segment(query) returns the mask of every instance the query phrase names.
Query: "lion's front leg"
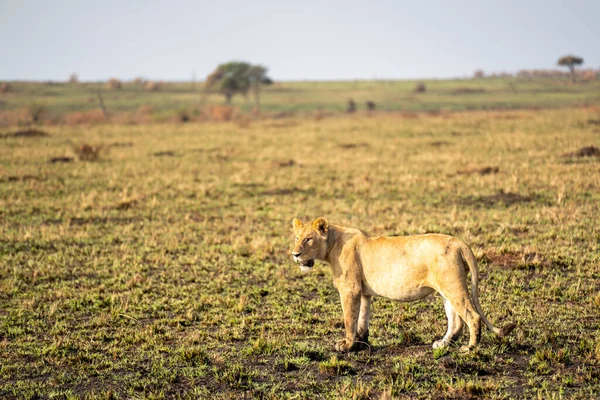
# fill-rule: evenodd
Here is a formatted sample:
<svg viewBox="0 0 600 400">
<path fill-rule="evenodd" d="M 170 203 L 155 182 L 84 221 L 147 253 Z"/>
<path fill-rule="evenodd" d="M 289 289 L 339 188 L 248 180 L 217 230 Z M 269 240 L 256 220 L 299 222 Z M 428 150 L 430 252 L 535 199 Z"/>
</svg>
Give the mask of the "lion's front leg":
<svg viewBox="0 0 600 400">
<path fill-rule="evenodd" d="M 344 352 L 354 350 L 357 342 L 357 324 L 360 310 L 361 300 L 360 293 L 340 285 L 339 290 L 343 313 L 346 337 L 336 343 L 335 349 L 340 352 Z"/>
</svg>

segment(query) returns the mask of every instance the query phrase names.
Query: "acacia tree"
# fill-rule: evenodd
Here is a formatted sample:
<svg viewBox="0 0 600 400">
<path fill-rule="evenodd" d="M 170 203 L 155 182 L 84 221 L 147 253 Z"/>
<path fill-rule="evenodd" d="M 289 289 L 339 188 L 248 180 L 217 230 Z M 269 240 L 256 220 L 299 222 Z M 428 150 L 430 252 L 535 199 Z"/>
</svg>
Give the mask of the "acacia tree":
<svg viewBox="0 0 600 400">
<path fill-rule="evenodd" d="M 568 67 L 570 71 L 572 82 L 573 83 L 575 83 L 575 65 L 580 65 L 584 62 L 583 58 L 571 55 L 561 57 L 558 61 L 558 65 Z"/>
<path fill-rule="evenodd" d="M 235 61 L 230 63 L 220 64 L 207 78 L 205 84 L 205 89 L 215 91 L 224 95 L 227 104 L 231 104 L 232 97 L 236 94 L 240 94 L 247 96 L 249 90 L 253 90 L 257 107 L 259 107 L 261 85 L 266 84 L 271 84 L 272 80 L 267 75 L 267 68 L 259 65 L 252 65 L 248 63 Z"/>
</svg>

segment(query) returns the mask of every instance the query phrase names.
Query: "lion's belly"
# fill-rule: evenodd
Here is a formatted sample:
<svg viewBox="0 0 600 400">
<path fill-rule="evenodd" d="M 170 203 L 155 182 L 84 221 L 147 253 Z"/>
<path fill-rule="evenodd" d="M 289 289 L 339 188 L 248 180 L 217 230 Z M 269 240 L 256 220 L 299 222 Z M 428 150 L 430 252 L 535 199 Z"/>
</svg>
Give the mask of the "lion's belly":
<svg viewBox="0 0 600 400">
<path fill-rule="evenodd" d="M 367 295 L 384 297 L 394 300 L 406 302 L 418 300 L 427 296 L 435 290 L 427 286 L 421 273 L 413 273 L 400 265 L 395 265 L 389 269 L 387 273 L 382 273 L 365 271 L 363 278 L 363 293 Z"/>
<path fill-rule="evenodd" d="M 451 238 L 444 235 L 422 235 L 417 236 L 390 238 L 381 238 L 369 241 L 361 250 L 361 259 L 363 270 L 363 290 L 366 294 L 379 296 L 401 301 L 412 301 L 420 299 L 434 292 L 435 282 L 428 281 L 440 271 L 433 271 L 440 267 L 440 263 L 445 264 L 442 260 L 445 256 L 446 245 Z"/>
</svg>

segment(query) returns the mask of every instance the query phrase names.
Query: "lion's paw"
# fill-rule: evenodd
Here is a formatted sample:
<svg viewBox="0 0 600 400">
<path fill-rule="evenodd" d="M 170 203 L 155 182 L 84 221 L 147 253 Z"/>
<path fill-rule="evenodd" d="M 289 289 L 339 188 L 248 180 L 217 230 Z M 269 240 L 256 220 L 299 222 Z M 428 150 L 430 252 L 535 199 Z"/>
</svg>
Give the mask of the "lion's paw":
<svg viewBox="0 0 600 400">
<path fill-rule="evenodd" d="M 369 331 L 368 329 L 362 332 L 359 330 L 357 334 L 358 334 L 358 341 L 361 342 L 368 343 L 369 341 Z"/>
<path fill-rule="evenodd" d="M 351 342 L 347 341 L 349 340 L 344 339 L 337 341 L 337 342 L 335 346 L 335 350 L 339 352 L 347 352 L 351 350 L 354 344 L 355 343 Z"/>
<path fill-rule="evenodd" d="M 475 346 L 471 345 L 464 345 L 460 347 L 459 350 L 460 353 L 468 353 L 475 349 Z"/>
<path fill-rule="evenodd" d="M 443 339 L 439 339 L 441 340 L 434 341 L 434 342 L 432 345 L 433 349 L 443 348 L 448 346 L 449 345 L 448 341 L 447 341 Z"/>
</svg>

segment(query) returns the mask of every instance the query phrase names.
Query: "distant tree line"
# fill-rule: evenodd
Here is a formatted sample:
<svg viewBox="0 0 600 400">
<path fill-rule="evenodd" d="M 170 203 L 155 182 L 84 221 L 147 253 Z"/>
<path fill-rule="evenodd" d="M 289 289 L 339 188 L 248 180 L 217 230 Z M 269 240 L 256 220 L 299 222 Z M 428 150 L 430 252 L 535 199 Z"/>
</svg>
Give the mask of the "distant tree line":
<svg viewBox="0 0 600 400">
<path fill-rule="evenodd" d="M 513 74 L 514 73 L 502 72 L 497 72 L 485 73 L 481 70 L 475 71 L 480 73 L 478 74 L 473 73 L 473 78 L 478 79 L 484 79 L 489 78 L 493 79 L 514 78 L 572 78 L 571 72 L 555 69 L 522 69 Z M 600 76 L 600 69 L 597 70 L 591 69 L 581 69 L 574 72 L 575 76 L 579 77 L 583 80 L 593 80 Z"/>
<path fill-rule="evenodd" d="M 519 78 L 559 78 L 570 77 L 573 84 L 577 77 L 585 81 L 594 80 L 600 78 L 600 69 L 589 68 L 576 70 L 576 66 L 584 64 L 584 59 L 580 57 L 572 55 L 566 55 L 558 59 L 557 66 L 568 67 L 568 71 L 557 69 L 522 69 L 513 74 L 505 72 L 495 73 L 486 73 L 480 69 L 474 71 L 473 76 L 474 79 L 492 78 L 510 78 L 514 77 Z"/>
</svg>

